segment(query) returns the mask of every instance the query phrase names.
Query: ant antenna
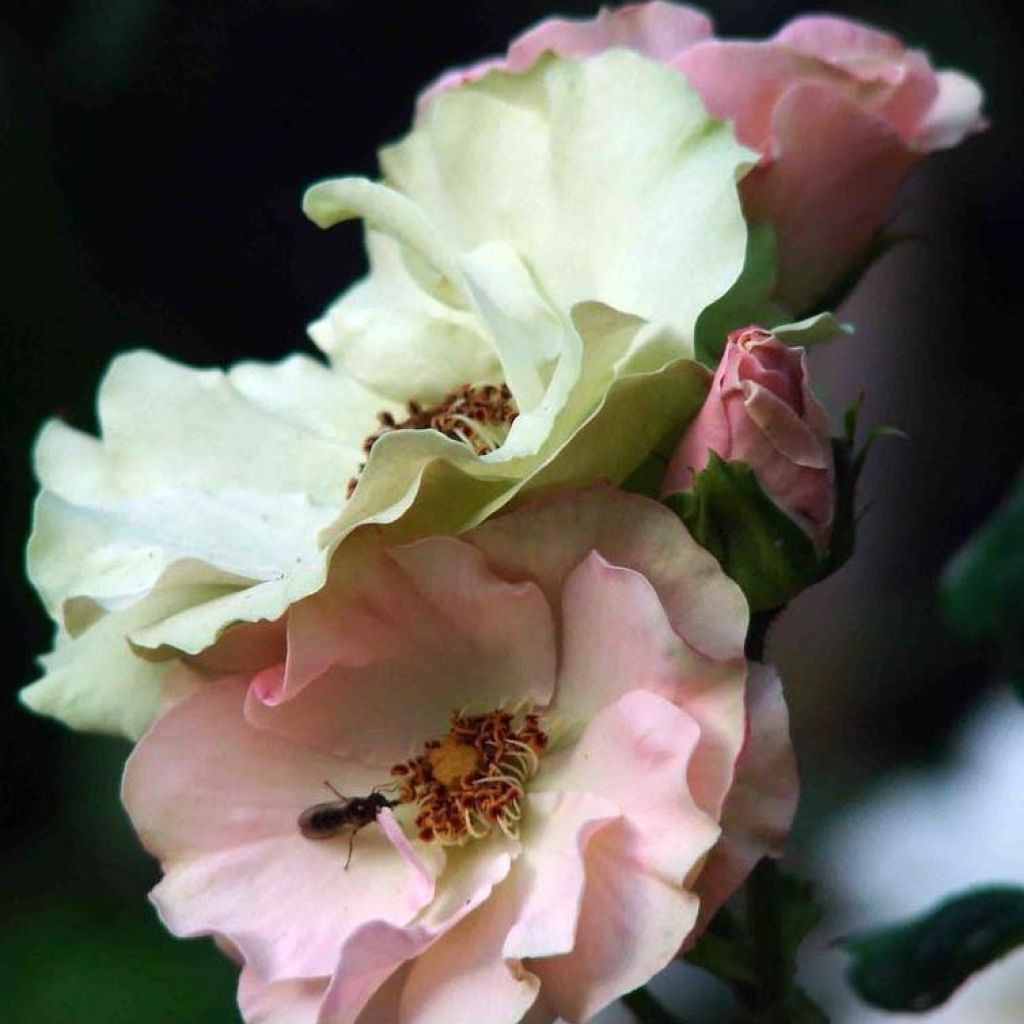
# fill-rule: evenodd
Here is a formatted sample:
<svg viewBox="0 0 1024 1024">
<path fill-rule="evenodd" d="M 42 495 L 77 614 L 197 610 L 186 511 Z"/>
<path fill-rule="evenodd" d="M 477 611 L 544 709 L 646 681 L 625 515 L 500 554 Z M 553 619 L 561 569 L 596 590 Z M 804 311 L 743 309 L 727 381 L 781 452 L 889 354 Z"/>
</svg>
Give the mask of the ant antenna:
<svg viewBox="0 0 1024 1024">
<path fill-rule="evenodd" d="M 339 792 L 328 780 L 323 780 L 324 785 L 336 796 L 341 800 L 347 799 L 344 795 Z"/>
</svg>

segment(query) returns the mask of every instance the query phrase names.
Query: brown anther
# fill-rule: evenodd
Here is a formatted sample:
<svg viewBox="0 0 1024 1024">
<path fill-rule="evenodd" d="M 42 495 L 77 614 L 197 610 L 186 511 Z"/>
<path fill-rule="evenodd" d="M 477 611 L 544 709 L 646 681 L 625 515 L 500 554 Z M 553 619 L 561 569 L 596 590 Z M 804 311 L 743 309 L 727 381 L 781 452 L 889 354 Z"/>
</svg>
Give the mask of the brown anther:
<svg viewBox="0 0 1024 1024">
<path fill-rule="evenodd" d="M 518 415 L 518 407 L 507 385 L 476 385 L 464 384 L 435 405 L 425 407 L 420 403 L 411 399 L 406 405 L 407 417 L 399 422 L 389 411 L 378 412 L 379 428 L 365 439 L 362 445 L 363 454 L 368 455 L 376 442 L 385 434 L 398 430 L 413 429 L 433 429 L 451 439 L 464 443 L 479 457 L 499 448 Z M 347 496 L 351 498 L 365 465 L 365 461 L 358 468 L 357 474 L 348 482 Z"/>
<path fill-rule="evenodd" d="M 539 715 L 497 709 L 483 714 L 452 713 L 450 730 L 442 739 L 426 741 L 420 756 L 392 767 L 391 772 L 399 781 L 399 800 L 419 806 L 415 821 L 418 836 L 424 841 L 436 840 L 447 846 L 485 835 L 496 825 L 509 836 L 517 836 L 526 783 L 536 770 L 539 756 L 548 745 L 548 737 L 541 728 Z"/>
</svg>

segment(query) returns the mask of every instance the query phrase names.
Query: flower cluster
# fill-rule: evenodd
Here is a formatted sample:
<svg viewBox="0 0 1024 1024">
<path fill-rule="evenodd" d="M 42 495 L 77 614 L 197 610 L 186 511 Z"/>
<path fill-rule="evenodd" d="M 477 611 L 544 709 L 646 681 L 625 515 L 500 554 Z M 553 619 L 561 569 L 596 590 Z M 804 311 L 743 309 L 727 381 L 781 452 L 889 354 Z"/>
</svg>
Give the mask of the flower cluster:
<svg viewBox="0 0 1024 1024">
<path fill-rule="evenodd" d="M 23 701 L 75 728 L 117 732 L 138 740 L 124 774 L 123 799 L 140 838 L 164 873 L 151 898 L 175 935 L 211 935 L 241 966 L 239 1005 L 248 1024 L 438 1024 L 582 1021 L 647 981 L 694 941 L 763 856 L 779 856 L 795 810 L 797 781 L 779 677 L 747 657 L 751 574 L 776 574 L 781 542 L 753 552 L 741 578 L 655 496 L 692 493 L 712 461 L 745 472 L 722 530 L 766 508 L 824 560 L 837 516 L 837 474 L 827 413 L 811 390 L 803 348 L 834 326 L 826 315 L 789 324 L 853 269 L 881 227 L 897 184 L 914 159 L 982 127 L 977 86 L 882 33 L 833 18 L 800 18 L 767 43 L 717 41 L 703 13 L 655 1 L 576 22 L 548 20 L 514 41 L 506 57 L 449 74 L 423 93 L 410 134 L 381 153 L 382 180 L 340 177 L 310 187 L 303 209 L 319 227 L 362 218 L 370 267 L 309 329 L 323 356 L 198 371 L 140 351 L 116 359 L 100 389 L 98 439 L 52 421 L 37 441 L 38 496 L 28 573 L 58 627 L 55 647 Z"/>
</svg>

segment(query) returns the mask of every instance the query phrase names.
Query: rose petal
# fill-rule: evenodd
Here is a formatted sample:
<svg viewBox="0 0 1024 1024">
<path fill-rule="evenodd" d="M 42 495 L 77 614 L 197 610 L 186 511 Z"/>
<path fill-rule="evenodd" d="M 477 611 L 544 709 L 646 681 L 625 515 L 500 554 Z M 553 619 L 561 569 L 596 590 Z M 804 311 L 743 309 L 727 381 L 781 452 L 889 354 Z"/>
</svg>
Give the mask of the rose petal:
<svg viewBox="0 0 1024 1024">
<path fill-rule="evenodd" d="M 535 1001 L 540 986 L 537 978 L 518 961 L 502 956 L 502 946 L 516 913 L 516 893 L 507 881 L 498 887 L 484 904 L 417 959 L 412 966 L 402 995 L 399 1019 L 405 1024 L 477 1024 L 484 1014 L 488 1024 L 517 1024 Z"/>
<path fill-rule="evenodd" d="M 679 51 L 711 36 L 713 27 L 710 19 L 702 12 L 690 7 L 655 0 L 647 3 L 632 4 L 613 10 L 601 8 L 595 18 L 587 20 L 556 18 L 545 19 L 514 40 L 509 47 L 507 65 L 510 70 L 521 71 L 531 66 L 544 52 L 549 51 L 565 56 L 586 57 L 617 47 L 632 49 L 653 60 L 666 62 Z"/>
<path fill-rule="evenodd" d="M 525 697 L 541 707 L 550 701 L 554 686 L 555 642 L 552 616 L 541 590 L 531 582 L 510 583 L 492 574 L 478 550 L 450 537 L 432 539 L 379 554 L 363 585 L 347 579 L 297 608 L 290 631 L 290 657 L 297 685 L 316 668 L 323 674 L 281 704 L 266 706 L 254 692 L 245 713 L 257 727 L 336 753 L 339 757 L 386 766 L 403 761 L 449 730 L 451 712 L 469 704 L 494 707 Z"/>
<path fill-rule="evenodd" d="M 732 121 L 741 142 L 756 149 L 764 156 L 770 156 L 772 149 L 773 111 L 781 96 L 797 83 L 814 83 L 852 95 L 865 91 L 863 87 L 838 70 L 819 60 L 786 47 L 757 42 L 709 40 L 682 52 L 670 64 L 684 74 L 693 87 L 697 90 L 712 116 Z"/>
<path fill-rule="evenodd" d="M 779 676 L 771 666 L 751 664 L 746 697 L 750 730 L 736 767 L 736 777 L 722 814 L 722 837 L 713 850 L 694 887 L 701 898 L 699 932 L 740 885 L 762 856 L 780 857 L 796 810 L 799 788 L 795 757 L 789 738 L 788 713 Z"/>
<path fill-rule="evenodd" d="M 831 463 L 821 437 L 814 432 L 793 407 L 780 400 L 777 395 L 757 381 L 745 381 L 743 388 L 745 416 L 741 422 L 756 428 L 758 434 L 787 461 L 794 466 L 822 470 L 830 469 Z M 737 439 L 737 424 L 733 423 L 734 446 L 743 447 L 743 441 Z"/>
<path fill-rule="evenodd" d="M 672 629 L 656 590 L 640 572 L 611 565 L 594 551 L 567 578 L 562 597 L 563 631 L 563 658 L 554 711 L 573 723 L 589 723 L 600 710 L 626 699 L 625 695 L 642 689 L 684 709 L 687 721 L 696 722 L 699 738 L 690 768 L 690 783 L 698 804 L 716 816 L 727 793 L 744 734 L 743 693 L 745 667 L 741 661 L 714 662 L 694 652 Z"/>
<path fill-rule="evenodd" d="M 826 15 L 808 15 L 793 19 L 778 31 L 773 40 L 794 49 L 817 56 L 826 61 L 837 62 L 867 58 L 880 58 L 889 61 L 900 61 L 906 49 L 897 36 L 874 28 L 863 23 Z"/>
<path fill-rule="evenodd" d="M 635 830 L 623 819 L 599 831 L 588 845 L 586 855 L 586 885 L 574 951 L 564 956 L 530 961 L 530 968 L 541 979 L 543 994 L 561 1017 L 568 1021 L 584 1021 L 622 995 L 642 985 L 672 960 L 697 918 L 697 897 L 642 867 L 639 851 L 641 842 Z"/>
<path fill-rule="evenodd" d="M 588 723 L 579 741 L 568 749 L 546 755 L 532 787 L 534 791 L 579 791 L 591 793 L 617 806 L 633 830 L 629 848 L 637 866 L 681 886 L 720 835 L 716 822 L 698 806 L 688 775 L 702 734 L 699 725 L 687 712 L 647 689 L 636 689 L 596 714 Z"/>
<path fill-rule="evenodd" d="M 593 834 L 621 815 L 615 803 L 589 792 L 530 792 L 525 802 L 522 853 L 515 863 L 507 885 L 514 890 L 514 915 L 500 951 L 502 958 L 516 960 L 567 953 L 573 948 L 584 885 L 584 852 Z"/>
<path fill-rule="evenodd" d="M 477 550 L 455 539 L 434 537 L 409 546 L 385 549 L 376 534 L 365 532 L 347 543 L 338 564 L 345 570 L 332 575 L 324 590 L 294 607 L 289 617 L 287 671 L 281 688 L 273 688 L 274 677 L 266 677 L 258 697 L 271 704 L 290 697 L 331 667 L 371 668 L 385 660 L 418 669 L 435 663 L 454 680 L 471 676 L 473 691 L 478 692 L 484 673 L 498 697 L 521 691 L 522 680 L 529 680 L 531 694 L 538 703 L 546 703 L 554 686 L 554 633 L 550 612 L 539 589 L 531 583 L 510 584 L 491 573 Z"/>
<path fill-rule="evenodd" d="M 508 579 L 532 579 L 540 586 L 553 610 L 560 611 L 562 588 L 567 575 L 593 550 L 612 564 L 638 570 L 655 589 L 675 632 L 697 651 L 712 659 L 742 658 L 748 615 L 746 601 L 738 587 L 723 573 L 714 558 L 694 542 L 677 517 L 656 502 L 609 488 L 598 487 L 557 494 L 487 523 L 462 538 L 482 550 L 492 568 Z"/>
<path fill-rule="evenodd" d="M 241 972 L 238 989 L 239 1008 L 246 1024 L 316 1024 L 320 1006 L 328 983 L 328 978 L 292 979 L 270 983 L 264 982 L 252 970 L 246 969 Z"/>
<path fill-rule="evenodd" d="M 981 112 L 984 95 L 979 85 L 971 78 L 957 71 L 940 71 L 937 76 L 939 92 L 935 103 L 919 127 L 913 141 L 914 149 L 923 152 L 954 147 L 969 134 L 983 130 L 987 123 Z"/>
<path fill-rule="evenodd" d="M 266 981 L 330 975 L 345 937 L 365 921 L 383 920 L 404 924 L 433 897 L 432 880 L 444 863 L 441 851 L 423 848 L 414 867 L 406 848 L 398 852 L 375 825 L 361 830 L 349 870 L 345 870 L 348 837 L 313 842 L 300 834 L 295 820 L 305 807 L 331 796 L 321 787 L 324 779 L 362 796 L 381 780 L 380 773 L 339 761 L 326 754 L 256 730 L 240 714 L 247 687 L 244 678 L 208 684 L 169 710 L 140 742 L 126 766 L 122 798 L 145 845 L 162 860 L 165 876 L 151 894 L 167 927 L 179 936 L 221 932 L 235 945 L 253 969 Z"/>
<path fill-rule="evenodd" d="M 495 886 L 508 874 L 517 847 L 498 834 L 452 853 L 436 898 L 417 922 L 402 927 L 382 921 L 368 923 L 352 933 L 342 947 L 322 1008 L 318 1024 L 354 1024 L 376 992 L 408 961 L 421 955 L 463 919 L 487 900 Z"/>
<path fill-rule="evenodd" d="M 797 85 L 779 100 L 773 115 L 773 162 L 757 169 L 741 183 L 747 213 L 754 221 L 767 220 L 778 234 L 780 262 L 776 292 L 791 309 L 805 309 L 831 284 L 836 267 L 851 266 L 883 223 L 892 197 L 913 160 L 898 132 L 883 119 L 823 87 Z M 808 123 L 817 126 L 812 134 L 806 131 Z"/>
</svg>

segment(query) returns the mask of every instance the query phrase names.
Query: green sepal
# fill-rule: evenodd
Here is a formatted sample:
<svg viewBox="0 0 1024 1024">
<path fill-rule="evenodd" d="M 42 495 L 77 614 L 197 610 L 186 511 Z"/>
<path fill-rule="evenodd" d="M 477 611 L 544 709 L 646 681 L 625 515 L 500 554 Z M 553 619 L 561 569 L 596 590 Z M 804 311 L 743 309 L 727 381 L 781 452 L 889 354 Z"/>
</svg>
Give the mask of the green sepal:
<svg viewBox="0 0 1024 1024">
<path fill-rule="evenodd" d="M 744 266 L 740 275 L 729 291 L 703 310 L 696 321 L 694 348 L 696 359 L 713 369 L 718 365 L 730 331 L 755 323 L 763 326 L 788 319 L 786 312 L 772 304 L 771 297 L 775 287 L 776 243 L 774 231 L 768 223 L 749 226 Z"/>
<path fill-rule="evenodd" d="M 869 432 L 862 446 L 857 448 L 857 431 L 864 400 L 862 396 L 845 411 L 843 436 L 832 439 L 835 473 L 836 504 L 828 550 L 821 566 L 821 578 L 831 575 L 844 565 L 853 554 L 856 537 L 856 527 L 863 510 L 858 510 L 856 502 L 856 488 L 868 455 L 877 440 L 884 437 L 907 438 L 903 431 L 890 427 L 878 427 Z"/>
<path fill-rule="evenodd" d="M 1024 700 L 1024 475 L 1020 475 L 1004 505 L 971 538 L 945 568 L 941 591 L 944 615 L 960 636 L 968 642 L 990 644 L 998 650 L 1001 671 L 1007 674 L 1020 696 Z"/>
<path fill-rule="evenodd" d="M 852 329 L 839 323 L 831 313 L 812 314 L 793 324 L 791 313 L 773 300 L 777 251 L 774 231 L 768 223 L 762 223 L 749 227 L 744 266 L 740 276 L 729 291 L 701 313 L 696 322 L 694 348 L 696 359 L 712 369 L 716 369 L 724 350 L 729 332 L 754 324 L 772 330 L 782 343 L 806 347 L 828 341 L 843 333 L 850 333 Z"/>
<path fill-rule="evenodd" d="M 819 559 L 809 536 L 762 490 L 750 466 L 742 462 L 727 462 L 711 451 L 707 467 L 695 475 L 691 489 L 666 497 L 665 503 L 675 511 L 694 538 L 717 559 L 725 572 L 741 587 L 753 612 L 778 608 L 821 576 Z"/>
<path fill-rule="evenodd" d="M 1010 886 L 990 886 L 959 893 L 923 915 L 898 924 L 855 935 L 840 942 L 852 958 L 847 978 L 861 999 L 879 1008 L 900 1012 L 924 1012 L 942 1004 L 970 976 L 1024 943 L 1024 889 Z"/>
</svg>

